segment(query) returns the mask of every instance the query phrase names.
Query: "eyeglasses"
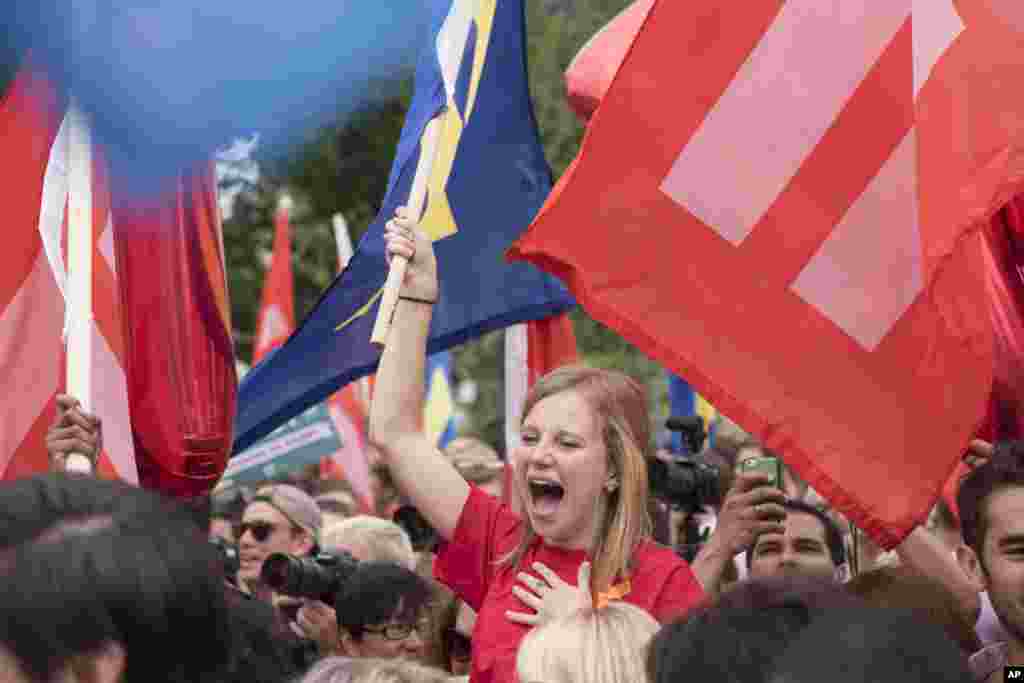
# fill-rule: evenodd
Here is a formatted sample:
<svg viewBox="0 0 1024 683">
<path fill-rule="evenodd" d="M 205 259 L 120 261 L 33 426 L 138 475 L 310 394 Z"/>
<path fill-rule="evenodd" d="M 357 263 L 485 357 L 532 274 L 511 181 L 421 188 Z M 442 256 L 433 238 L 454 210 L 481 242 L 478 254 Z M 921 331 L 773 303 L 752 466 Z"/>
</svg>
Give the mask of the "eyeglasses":
<svg viewBox="0 0 1024 683">
<path fill-rule="evenodd" d="M 269 522 L 257 521 L 252 522 L 242 522 L 236 528 L 237 533 L 235 537 L 240 540 L 244 536 L 247 531 L 251 531 L 255 541 L 261 543 L 266 541 L 276 530 L 278 526 Z"/>
<path fill-rule="evenodd" d="M 368 626 L 362 628 L 363 631 L 381 636 L 385 639 L 391 641 L 400 641 L 408 638 L 414 630 L 422 635 L 429 631 L 430 623 L 426 619 L 415 622 L 410 622 L 398 623 L 394 622 L 379 626 L 372 627 Z"/>
</svg>

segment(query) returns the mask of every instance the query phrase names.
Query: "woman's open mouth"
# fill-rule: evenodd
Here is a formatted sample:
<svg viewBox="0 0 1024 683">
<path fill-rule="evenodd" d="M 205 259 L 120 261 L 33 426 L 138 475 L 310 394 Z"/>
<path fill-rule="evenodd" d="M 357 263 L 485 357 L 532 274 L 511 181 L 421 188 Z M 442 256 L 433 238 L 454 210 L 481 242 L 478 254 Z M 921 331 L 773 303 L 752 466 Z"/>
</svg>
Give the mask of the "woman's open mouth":
<svg viewBox="0 0 1024 683">
<path fill-rule="evenodd" d="M 549 517 L 557 512 L 558 507 L 565 495 L 565 491 L 562 485 L 556 482 L 548 480 L 530 479 L 528 485 L 533 510 L 539 517 Z"/>
</svg>

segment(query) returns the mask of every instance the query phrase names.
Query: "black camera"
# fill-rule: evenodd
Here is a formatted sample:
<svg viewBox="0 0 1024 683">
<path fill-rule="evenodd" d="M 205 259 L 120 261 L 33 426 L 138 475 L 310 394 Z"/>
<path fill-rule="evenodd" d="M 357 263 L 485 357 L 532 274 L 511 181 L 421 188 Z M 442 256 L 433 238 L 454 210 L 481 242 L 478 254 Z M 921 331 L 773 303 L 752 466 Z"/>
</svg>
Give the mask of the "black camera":
<svg viewBox="0 0 1024 683">
<path fill-rule="evenodd" d="M 276 592 L 289 596 L 316 599 L 333 606 L 337 594 L 358 567 L 358 561 L 349 552 L 341 551 L 336 553 L 324 553 L 311 557 L 297 557 L 281 553 L 272 554 L 264 560 L 261 571 L 261 580 Z"/>
<path fill-rule="evenodd" d="M 211 537 L 210 542 L 221 559 L 224 576 L 229 582 L 234 583 L 240 567 L 240 560 L 237 546 L 220 537 Z"/>
<path fill-rule="evenodd" d="M 653 495 L 665 501 L 675 509 L 685 513 L 681 538 L 676 548 L 677 554 L 689 561 L 693 561 L 705 539 L 701 536 L 696 515 L 707 506 L 721 505 L 723 495 L 718 468 L 705 462 L 697 455 L 701 450 L 706 437 L 703 420 L 698 416 L 686 417 L 671 417 L 665 422 L 668 429 L 682 434 L 682 452 L 673 452 L 669 461 L 655 458 L 648 461 L 648 474 Z"/>
<path fill-rule="evenodd" d="M 683 433 L 683 452 L 673 452 L 669 461 L 658 459 L 649 459 L 649 477 L 653 494 L 679 509 L 695 510 L 707 505 L 719 505 L 722 498 L 718 468 L 701 460 L 698 455 L 706 437 L 702 417 L 670 417 L 665 424 L 669 430 Z"/>
</svg>

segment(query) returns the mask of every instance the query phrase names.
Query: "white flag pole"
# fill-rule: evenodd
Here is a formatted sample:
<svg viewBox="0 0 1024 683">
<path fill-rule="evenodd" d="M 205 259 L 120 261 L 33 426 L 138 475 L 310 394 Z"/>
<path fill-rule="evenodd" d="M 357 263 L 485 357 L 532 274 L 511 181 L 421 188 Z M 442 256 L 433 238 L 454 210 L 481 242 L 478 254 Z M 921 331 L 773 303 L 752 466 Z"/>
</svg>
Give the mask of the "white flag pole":
<svg viewBox="0 0 1024 683">
<path fill-rule="evenodd" d="M 88 123 L 82 111 L 72 102 L 69 109 L 69 118 L 68 255 L 68 282 L 66 304 L 69 308 L 66 318 L 68 322 L 66 387 L 68 394 L 79 400 L 83 411 L 92 412 L 92 292 L 93 270 L 92 182 L 92 143 Z M 93 471 L 92 463 L 84 454 L 71 453 L 64 464 L 67 471 L 89 473 Z"/>
<path fill-rule="evenodd" d="M 347 222 L 342 213 L 335 213 L 332 219 L 337 252 L 338 254 L 338 273 L 342 272 L 353 255 L 353 248 Z"/>
<path fill-rule="evenodd" d="M 441 117 L 436 117 L 428 122 L 421 137 L 420 144 L 420 156 L 410 191 L 407 207 L 411 216 L 419 220 L 422 215 L 427 192 L 427 185 L 438 150 L 441 128 Z M 397 256 L 391 260 L 389 271 L 370 342 L 377 346 L 383 347 L 386 343 L 408 262 L 405 258 Z"/>
</svg>

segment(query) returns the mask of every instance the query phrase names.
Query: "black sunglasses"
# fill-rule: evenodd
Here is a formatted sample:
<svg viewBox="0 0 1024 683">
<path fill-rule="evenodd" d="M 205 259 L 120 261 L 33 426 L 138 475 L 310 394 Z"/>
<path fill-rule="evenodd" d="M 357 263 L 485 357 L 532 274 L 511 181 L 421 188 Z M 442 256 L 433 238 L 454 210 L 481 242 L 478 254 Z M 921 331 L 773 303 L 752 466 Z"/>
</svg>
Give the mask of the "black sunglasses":
<svg viewBox="0 0 1024 683">
<path fill-rule="evenodd" d="M 242 522 L 236 528 L 236 539 L 241 540 L 247 531 L 251 531 L 254 540 L 260 543 L 265 542 L 277 528 L 277 525 L 271 523 L 260 521 L 254 522 Z"/>
</svg>

